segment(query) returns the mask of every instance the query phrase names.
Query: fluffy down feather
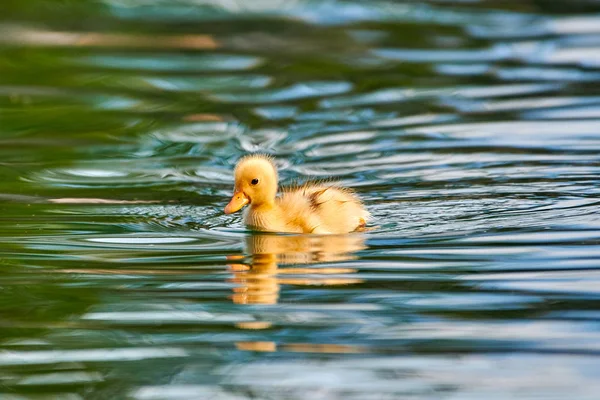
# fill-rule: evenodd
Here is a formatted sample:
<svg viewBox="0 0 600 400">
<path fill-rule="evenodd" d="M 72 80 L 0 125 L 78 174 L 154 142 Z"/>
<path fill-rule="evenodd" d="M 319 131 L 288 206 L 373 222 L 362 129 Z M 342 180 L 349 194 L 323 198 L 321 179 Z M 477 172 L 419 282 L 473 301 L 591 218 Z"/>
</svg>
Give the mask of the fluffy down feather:
<svg viewBox="0 0 600 400">
<path fill-rule="evenodd" d="M 278 174 L 272 158 L 262 155 L 251 155 L 243 158 L 238 162 L 234 172 L 235 184 L 233 197 L 225 209 L 225 214 L 235 212 L 248 205 L 244 216 L 245 224 L 257 230 L 276 232 L 329 234 L 339 234 L 363 229 L 370 217 L 360 200 L 352 190 L 330 183 L 307 184 L 297 187 L 285 189 L 277 197 L 278 183 Z"/>
</svg>

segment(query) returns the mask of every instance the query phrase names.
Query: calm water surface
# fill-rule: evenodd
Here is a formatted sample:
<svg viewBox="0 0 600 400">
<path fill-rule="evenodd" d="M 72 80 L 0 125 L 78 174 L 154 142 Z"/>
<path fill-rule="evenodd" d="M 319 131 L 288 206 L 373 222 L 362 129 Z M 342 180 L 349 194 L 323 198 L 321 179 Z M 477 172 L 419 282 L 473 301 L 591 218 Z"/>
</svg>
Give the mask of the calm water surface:
<svg viewBox="0 0 600 400">
<path fill-rule="evenodd" d="M 416 399 L 597 399 L 600 386 L 600 2 L 596 0 L 262 1 L 210 0 L 3 0 L 0 23 L 0 393 L 2 399 Z M 232 190 L 232 168 L 239 156 L 256 150 L 277 155 L 283 183 L 332 177 L 357 190 L 374 216 L 374 232 L 327 238 L 251 234 L 244 229 L 240 216 L 222 214 Z"/>
</svg>

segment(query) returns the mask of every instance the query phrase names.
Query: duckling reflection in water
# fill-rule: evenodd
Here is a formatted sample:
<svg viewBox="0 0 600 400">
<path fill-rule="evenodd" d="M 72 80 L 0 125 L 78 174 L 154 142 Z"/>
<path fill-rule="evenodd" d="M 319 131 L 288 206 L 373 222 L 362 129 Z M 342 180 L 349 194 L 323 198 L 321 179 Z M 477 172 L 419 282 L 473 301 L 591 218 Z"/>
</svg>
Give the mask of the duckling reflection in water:
<svg viewBox="0 0 600 400">
<path fill-rule="evenodd" d="M 244 220 L 247 226 L 259 231 L 326 234 L 339 234 L 364 229 L 370 216 L 359 199 L 351 190 L 331 184 L 308 184 L 297 188 L 284 190 L 281 196 L 277 198 L 278 184 L 278 174 L 272 159 L 264 155 L 251 155 L 241 159 L 236 166 L 234 174 L 235 182 L 233 197 L 223 211 L 227 214 L 236 212 L 248 205 L 244 215 Z"/>
<path fill-rule="evenodd" d="M 283 235 L 258 233 L 247 237 L 246 250 L 250 255 L 250 264 L 228 264 L 234 274 L 233 282 L 240 285 L 233 290 L 232 301 L 238 304 L 277 304 L 279 297 L 280 285 L 284 284 L 304 286 L 323 285 L 348 285 L 360 283 L 362 279 L 342 277 L 323 277 L 323 275 L 353 274 L 357 272 L 355 268 L 339 267 L 310 268 L 305 265 L 320 263 L 332 263 L 346 261 L 356 258 L 354 253 L 365 248 L 363 234 L 331 235 Z M 324 344 L 296 344 L 287 344 L 286 351 L 352 352 L 356 352 L 356 349 Z M 278 351 L 275 342 L 255 341 L 236 342 L 236 346 L 239 350 L 269 352 Z M 272 325 L 270 321 L 259 321 L 240 322 L 235 325 L 240 329 L 253 330 L 269 329 Z M 229 261 L 244 260 L 243 256 L 228 256 Z M 293 275 L 313 275 L 310 277 L 293 277 Z"/>
<path fill-rule="evenodd" d="M 240 264 L 229 264 L 234 273 L 234 281 L 240 285 L 234 290 L 233 301 L 240 304 L 277 304 L 280 284 L 307 285 L 341 285 L 358 283 L 362 280 L 354 278 L 301 278 L 287 277 L 291 275 L 317 275 L 348 274 L 355 273 L 357 269 L 349 268 L 337 268 L 333 267 L 321 268 L 291 267 L 278 268 L 285 265 L 305 265 L 319 263 L 332 263 L 355 259 L 354 253 L 365 248 L 364 238 L 361 234 L 316 236 L 310 235 L 291 235 L 255 234 L 247 237 L 246 245 L 247 251 L 251 256 L 250 265 Z M 244 256 L 229 256 L 229 260 L 239 260 Z"/>
</svg>

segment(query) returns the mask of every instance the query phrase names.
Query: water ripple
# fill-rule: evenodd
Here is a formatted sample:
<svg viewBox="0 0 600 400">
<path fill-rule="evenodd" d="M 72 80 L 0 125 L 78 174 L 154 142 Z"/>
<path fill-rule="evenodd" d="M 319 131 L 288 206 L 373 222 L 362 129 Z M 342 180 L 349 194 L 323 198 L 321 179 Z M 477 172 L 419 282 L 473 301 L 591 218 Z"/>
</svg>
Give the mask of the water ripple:
<svg viewBox="0 0 600 400">
<path fill-rule="evenodd" d="M 600 213 L 600 174 L 599 7 L 592 1 L 557 0 L 542 2 L 434 0 L 413 1 L 215 0 L 103 0 L 36 4 L 33 8 L 5 1 L 9 20 L 0 23 L 0 113 L 0 288 L 0 398 L 41 398 L 228 399 L 567 398 L 598 398 Z M 249 151 L 274 155 L 282 186 L 329 178 L 355 190 L 373 217 L 368 231 L 338 236 L 258 234 L 245 229 L 240 214 L 225 215 L 223 209 L 232 194 L 234 164 Z"/>
</svg>

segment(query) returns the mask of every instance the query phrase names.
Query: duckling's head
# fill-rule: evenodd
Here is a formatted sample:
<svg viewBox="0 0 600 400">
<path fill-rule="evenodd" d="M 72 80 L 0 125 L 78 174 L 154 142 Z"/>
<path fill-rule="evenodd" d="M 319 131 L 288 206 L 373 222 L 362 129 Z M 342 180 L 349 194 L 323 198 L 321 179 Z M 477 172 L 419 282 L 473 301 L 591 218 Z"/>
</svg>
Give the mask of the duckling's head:
<svg viewBox="0 0 600 400">
<path fill-rule="evenodd" d="M 234 194 L 229 204 L 225 207 L 224 212 L 228 214 L 238 211 L 246 205 L 249 204 L 256 206 L 273 203 L 277 192 L 278 178 L 276 169 L 271 158 L 264 155 L 251 155 L 243 158 L 239 161 L 235 169 L 234 176 L 235 181 Z"/>
</svg>

